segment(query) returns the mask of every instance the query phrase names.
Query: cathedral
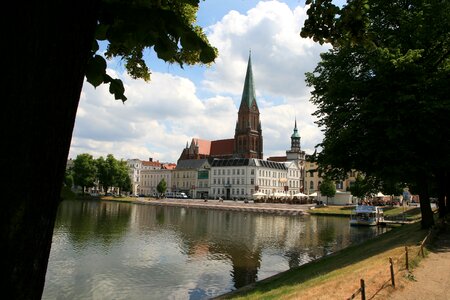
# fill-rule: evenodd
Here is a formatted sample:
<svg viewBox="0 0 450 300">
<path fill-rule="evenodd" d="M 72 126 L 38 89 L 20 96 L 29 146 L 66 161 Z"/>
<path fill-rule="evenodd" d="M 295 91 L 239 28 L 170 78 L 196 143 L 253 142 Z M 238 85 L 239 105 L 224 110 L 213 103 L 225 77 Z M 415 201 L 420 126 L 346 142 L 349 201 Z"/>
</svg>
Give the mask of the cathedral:
<svg viewBox="0 0 450 300">
<path fill-rule="evenodd" d="M 256 99 L 251 60 L 251 55 L 249 55 L 248 63 L 244 85 L 241 102 L 239 108 L 234 138 L 213 141 L 195 138 L 193 138 L 190 145 L 187 143 L 180 156 L 179 160 L 213 158 L 252 158 L 263 159 L 263 141 L 259 110 Z"/>
</svg>

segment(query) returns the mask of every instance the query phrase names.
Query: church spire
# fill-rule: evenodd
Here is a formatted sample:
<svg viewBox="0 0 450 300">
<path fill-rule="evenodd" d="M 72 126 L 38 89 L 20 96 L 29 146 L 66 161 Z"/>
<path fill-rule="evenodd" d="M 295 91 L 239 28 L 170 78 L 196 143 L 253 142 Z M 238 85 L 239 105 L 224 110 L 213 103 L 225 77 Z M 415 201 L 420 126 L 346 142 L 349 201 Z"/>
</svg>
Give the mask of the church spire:
<svg viewBox="0 0 450 300">
<path fill-rule="evenodd" d="M 263 159 L 263 140 L 260 119 L 260 113 L 257 105 L 254 86 L 251 59 L 251 51 L 249 54 L 247 70 L 245 79 L 243 92 L 238 114 L 238 118 L 235 131 L 234 146 L 234 156 L 244 158 L 254 158 Z"/>
<path fill-rule="evenodd" d="M 300 140 L 301 138 L 299 133 L 298 133 L 296 117 L 295 120 L 295 124 L 294 128 L 293 133 L 291 136 L 291 151 L 300 151 Z"/>
<path fill-rule="evenodd" d="M 242 97 L 240 107 L 246 107 L 251 108 L 253 103 L 257 106 L 254 87 L 253 76 L 251 60 L 251 52 L 250 50 L 249 54 L 247 70 L 244 85 Z"/>
</svg>

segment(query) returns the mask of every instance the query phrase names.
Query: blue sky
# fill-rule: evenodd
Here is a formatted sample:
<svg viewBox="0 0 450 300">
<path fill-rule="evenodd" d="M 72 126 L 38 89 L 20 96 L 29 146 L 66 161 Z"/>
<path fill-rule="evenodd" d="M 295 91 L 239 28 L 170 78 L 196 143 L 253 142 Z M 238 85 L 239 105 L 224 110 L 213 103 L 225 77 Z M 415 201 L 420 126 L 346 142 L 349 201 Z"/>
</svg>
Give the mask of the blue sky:
<svg viewBox="0 0 450 300">
<path fill-rule="evenodd" d="M 108 73 L 123 80 L 128 100 L 124 103 L 117 101 L 109 94 L 107 86 L 101 86 L 96 89 L 86 82 L 83 87 L 75 125 L 69 157 L 73 158 L 82 153 L 89 153 L 96 157 L 112 154 L 119 159 L 136 158 L 146 160 L 151 157 L 155 160 L 167 162 L 176 162 L 183 148 L 193 137 L 211 140 L 232 138 L 243 87 L 249 52 L 251 48 L 253 69 L 257 100 L 260 109 L 264 143 L 264 157 L 275 155 L 284 155 L 286 150 L 290 148 L 290 138 L 296 117 L 301 137 L 301 147 L 308 153 L 313 153 L 315 145 L 322 141 L 322 133 L 315 123 L 312 114 L 316 108 L 309 102 L 310 90 L 305 83 L 305 72 L 311 72 L 320 60 L 320 53 L 328 50 L 328 46 L 322 46 L 309 39 L 303 39 L 298 35 L 306 17 L 305 1 L 275 1 L 233 0 L 221 1 L 207 0 L 200 3 L 197 23 L 203 27 L 210 41 L 219 50 L 219 56 L 212 66 L 186 66 L 182 69 L 177 65 L 169 65 L 158 59 L 151 50 L 146 52 L 146 61 L 152 73 L 150 83 L 131 79 L 126 73 L 120 60 L 108 61 Z"/>
</svg>

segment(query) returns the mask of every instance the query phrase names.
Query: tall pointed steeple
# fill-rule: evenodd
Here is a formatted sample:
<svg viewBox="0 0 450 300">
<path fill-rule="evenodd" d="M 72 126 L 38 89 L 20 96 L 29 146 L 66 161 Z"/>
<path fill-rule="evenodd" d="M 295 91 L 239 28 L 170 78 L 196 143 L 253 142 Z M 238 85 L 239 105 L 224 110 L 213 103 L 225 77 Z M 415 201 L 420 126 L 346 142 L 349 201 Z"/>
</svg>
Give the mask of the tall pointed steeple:
<svg viewBox="0 0 450 300">
<path fill-rule="evenodd" d="M 251 108 L 253 104 L 257 107 L 253 77 L 252 67 L 251 60 L 251 50 L 249 53 L 248 64 L 246 74 L 243 91 L 241 101 L 240 108 L 244 106 L 244 107 Z"/>
<path fill-rule="evenodd" d="M 238 113 L 238 119 L 236 125 L 234 141 L 234 157 L 251 158 L 256 158 L 263 159 L 263 142 L 260 118 L 259 120 L 260 113 L 257 105 L 254 85 L 251 58 L 251 53 L 250 51 L 249 56 L 247 69 L 241 101 Z"/>
<path fill-rule="evenodd" d="M 294 128 L 293 133 L 291 136 L 291 151 L 300 151 L 300 136 L 298 132 L 296 118 L 295 119 L 295 124 Z"/>
<path fill-rule="evenodd" d="M 298 131 L 296 117 L 295 120 L 293 132 L 291 136 L 291 149 L 286 151 L 286 156 L 288 161 L 296 161 L 300 163 L 300 165 L 303 165 L 305 157 L 305 152 L 301 150 L 300 142 L 301 138 L 299 133 Z"/>
</svg>

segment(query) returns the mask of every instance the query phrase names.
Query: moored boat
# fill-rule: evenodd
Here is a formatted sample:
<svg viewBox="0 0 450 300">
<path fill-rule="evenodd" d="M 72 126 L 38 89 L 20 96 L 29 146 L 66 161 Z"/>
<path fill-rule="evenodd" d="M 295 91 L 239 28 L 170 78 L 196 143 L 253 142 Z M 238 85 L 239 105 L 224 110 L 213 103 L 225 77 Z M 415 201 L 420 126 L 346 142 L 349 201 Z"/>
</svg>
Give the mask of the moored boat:
<svg viewBox="0 0 450 300">
<path fill-rule="evenodd" d="M 377 225 L 384 222 L 383 207 L 364 205 L 357 205 L 355 209 L 352 212 L 350 220 L 350 225 L 359 225 L 372 226 Z"/>
</svg>

